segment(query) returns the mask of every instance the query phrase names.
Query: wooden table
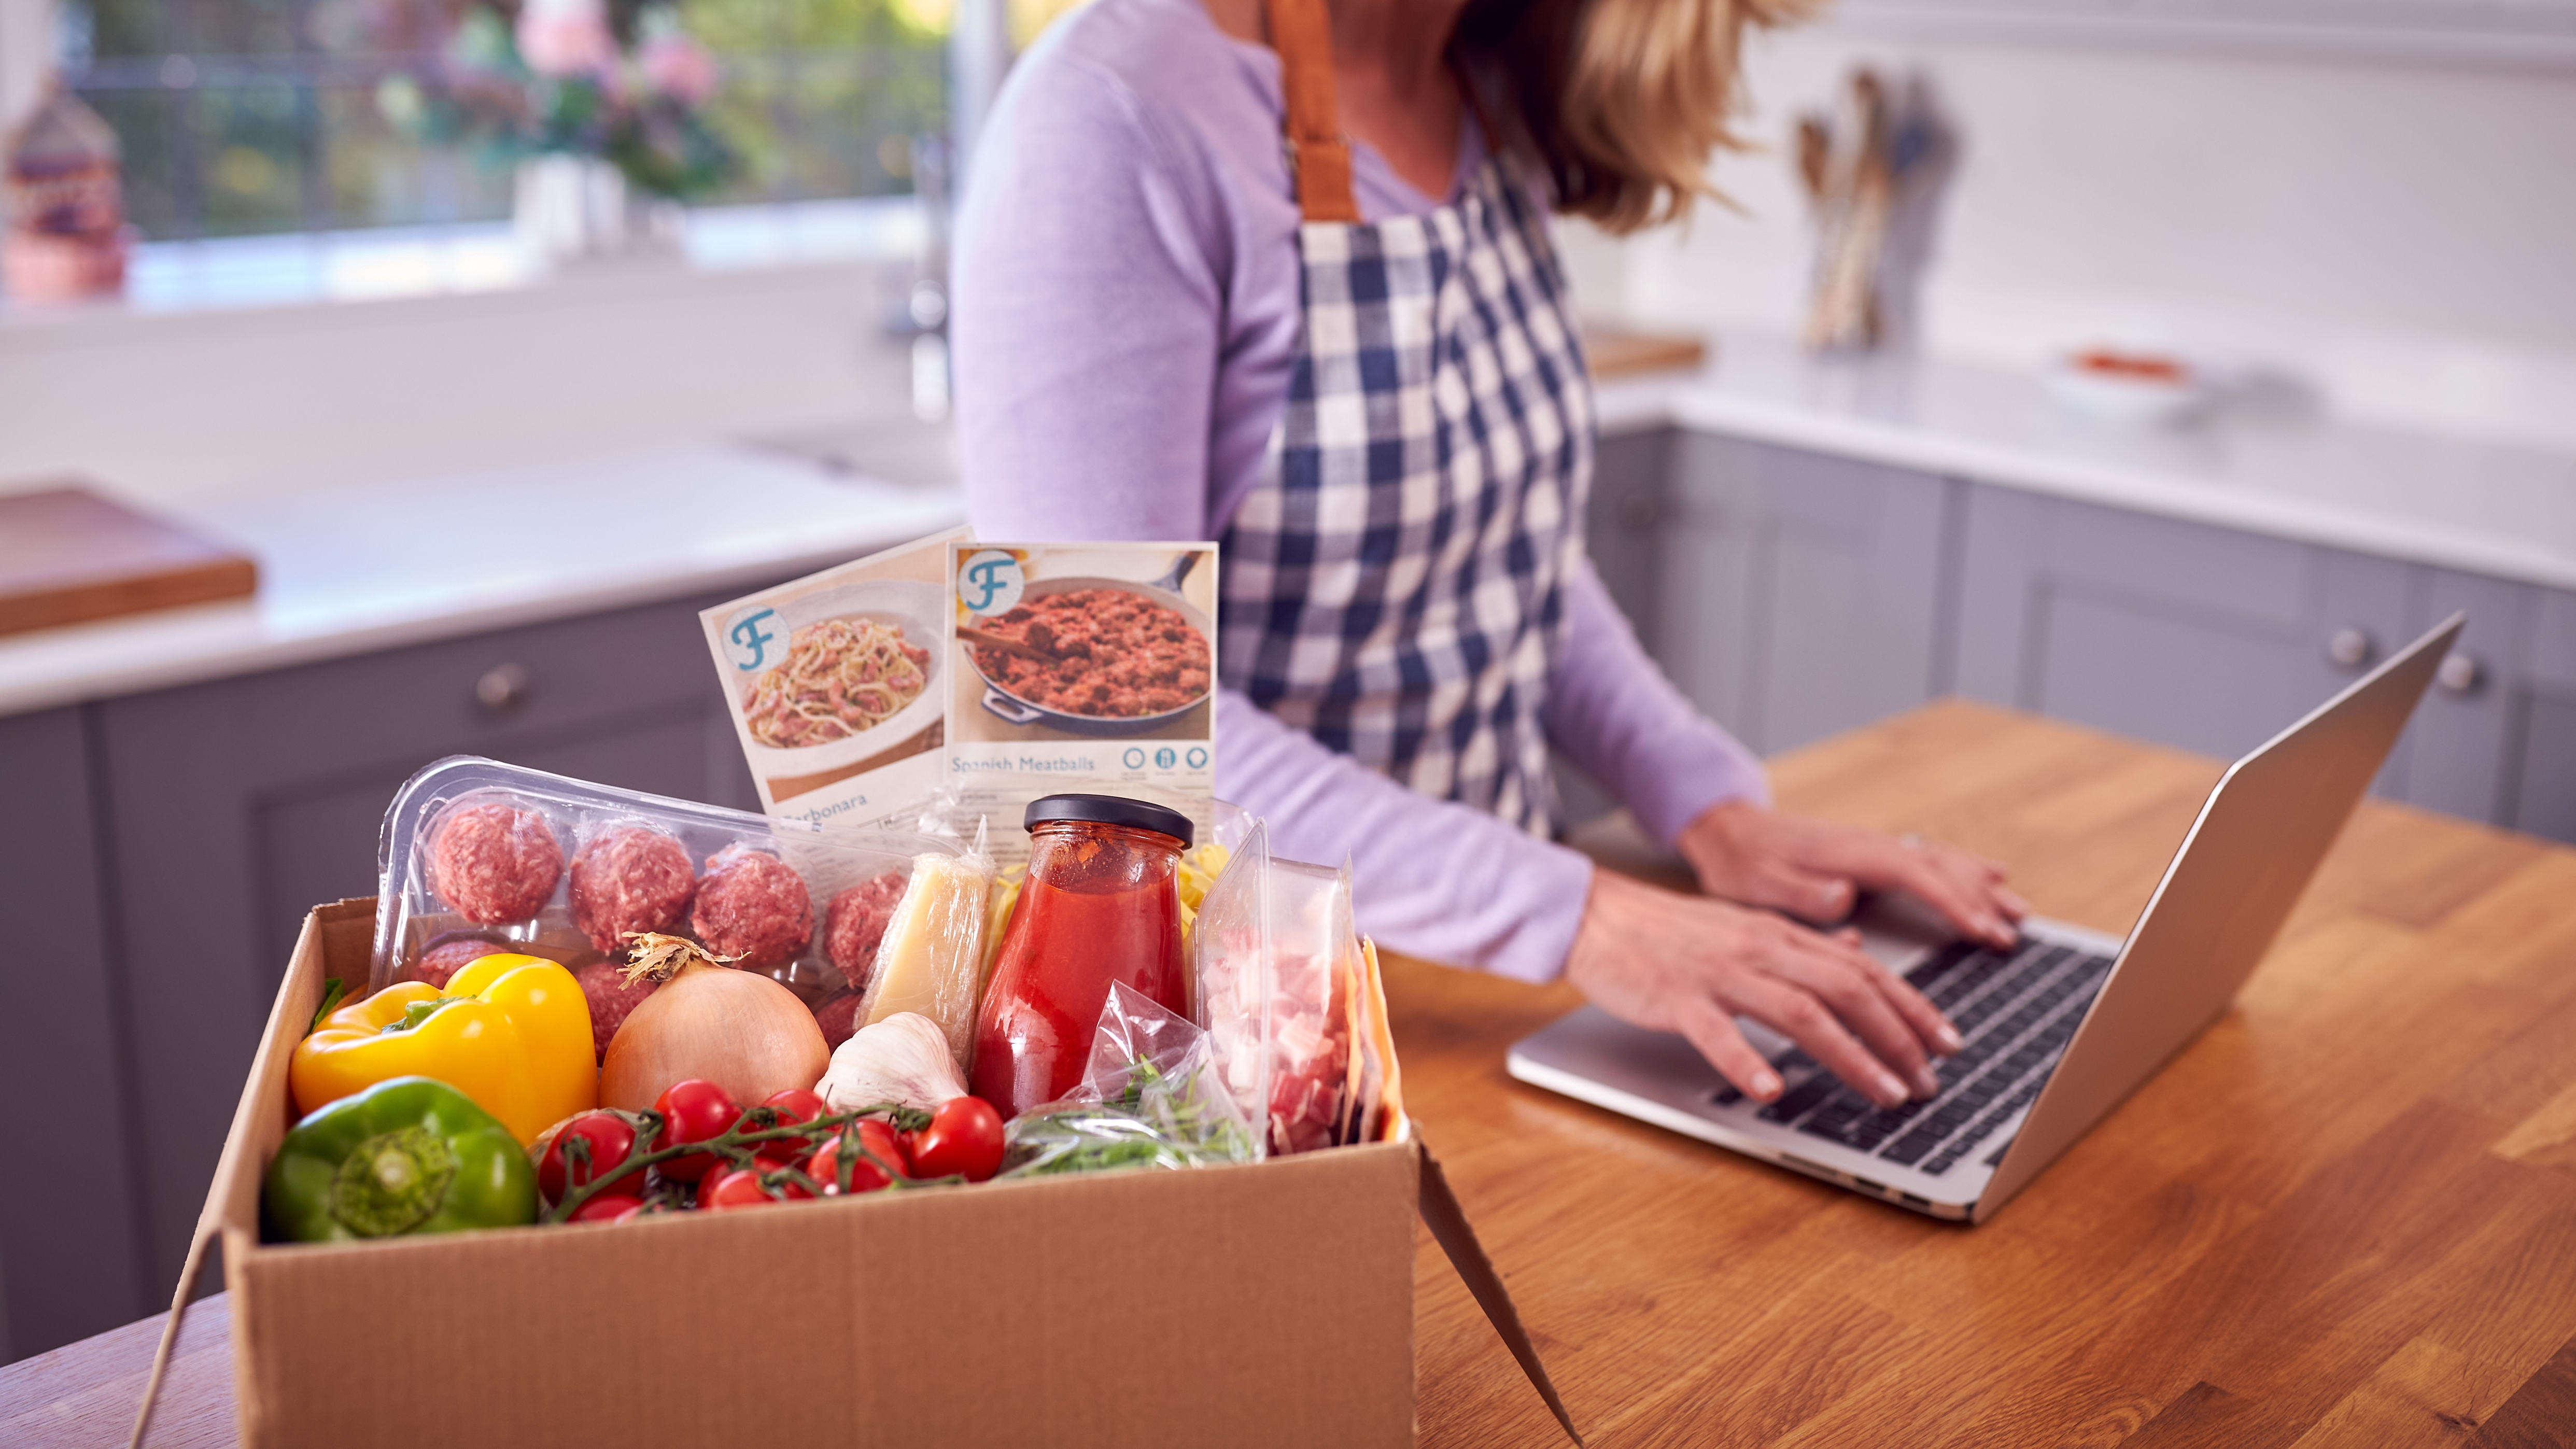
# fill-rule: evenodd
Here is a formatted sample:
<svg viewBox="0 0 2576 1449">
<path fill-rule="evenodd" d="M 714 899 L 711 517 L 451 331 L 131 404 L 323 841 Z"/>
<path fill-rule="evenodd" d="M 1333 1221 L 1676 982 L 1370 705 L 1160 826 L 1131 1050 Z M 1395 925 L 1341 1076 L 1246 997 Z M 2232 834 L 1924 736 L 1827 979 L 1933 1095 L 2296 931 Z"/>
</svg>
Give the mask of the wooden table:
<svg viewBox="0 0 2576 1449">
<path fill-rule="evenodd" d="M 1574 995 L 1403 961 L 1388 972 L 1409 1097 L 1592 1444 L 1952 1445 L 2519 1446 L 2576 1444 L 2576 852 L 2399 807 L 2368 804 L 2234 1010 L 1984 1227 L 1944 1225 L 1509 1081 L 1504 1046 L 1577 1003 Z M 1942 704 L 1797 752 L 1774 765 L 1783 804 L 1806 813 L 1940 836 L 2014 864 L 2016 885 L 2046 914 L 2116 932 L 2128 926 L 2218 771 L 2213 762 L 1968 705 Z M 1549 1445 L 1563 1439 L 1427 1237 L 1417 1268 L 1421 1440 L 1427 1445 Z M 158 1324 L 139 1324 L 0 1371 L 0 1443 L 118 1442 Z M 231 1441 L 226 1322 L 216 1301 L 194 1311 L 154 1444 Z"/>
</svg>

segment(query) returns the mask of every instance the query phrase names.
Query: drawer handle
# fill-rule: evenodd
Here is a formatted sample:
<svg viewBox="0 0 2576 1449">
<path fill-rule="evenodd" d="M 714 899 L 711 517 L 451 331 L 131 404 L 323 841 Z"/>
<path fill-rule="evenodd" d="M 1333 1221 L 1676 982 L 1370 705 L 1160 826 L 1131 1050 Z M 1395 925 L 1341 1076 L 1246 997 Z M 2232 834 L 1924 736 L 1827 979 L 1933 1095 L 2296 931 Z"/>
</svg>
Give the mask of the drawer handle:
<svg viewBox="0 0 2576 1449">
<path fill-rule="evenodd" d="M 2357 669 L 2367 664 L 2377 653 L 2376 643 L 2366 631 L 2358 628 L 2347 627 L 2335 631 L 2325 643 L 2325 655 L 2333 664 L 2350 669 Z"/>
<path fill-rule="evenodd" d="M 515 663 L 503 663 L 483 672 L 474 685 L 475 702 L 485 714 L 498 717 L 512 713 L 525 704 L 530 688 L 530 675 L 524 667 Z"/>
<path fill-rule="evenodd" d="M 2475 693 L 2485 681 L 2485 671 L 2481 662 L 2476 656 L 2455 651 L 2444 659 L 2437 672 L 2437 681 L 2443 689 L 2455 695 L 2465 696 Z"/>
</svg>

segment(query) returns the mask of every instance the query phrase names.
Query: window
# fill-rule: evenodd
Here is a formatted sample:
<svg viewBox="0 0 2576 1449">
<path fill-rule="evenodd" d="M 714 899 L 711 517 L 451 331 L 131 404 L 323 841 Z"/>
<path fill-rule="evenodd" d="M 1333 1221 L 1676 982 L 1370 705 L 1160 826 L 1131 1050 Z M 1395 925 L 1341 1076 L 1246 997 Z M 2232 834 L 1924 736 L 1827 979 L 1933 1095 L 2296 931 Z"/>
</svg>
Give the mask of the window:
<svg viewBox="0 0 2576 1449">
<path fill-rule="evenodd" d="M 122 143 L 128 217 L 150 241 L 500 220 L 509 216 L 517 154 L 488 140 L 441 135 L 402 100 L 454 74 L 457 36 L 470 23 L 509 25 L 521 0 L 60 0 L 59 18 L 66 82 L 113 125 Z M 773 202 L 907 193 L 912 138 L 947 130 L 944 46 L 949 0 L 678 0 L 680 23 L 715 53 L 719 82 L 705 115 L 741 163 L 708 202 Z M 643 7 L 635 0 L 609 0 L 611 15 L 629 25 Z"/>
</svg>

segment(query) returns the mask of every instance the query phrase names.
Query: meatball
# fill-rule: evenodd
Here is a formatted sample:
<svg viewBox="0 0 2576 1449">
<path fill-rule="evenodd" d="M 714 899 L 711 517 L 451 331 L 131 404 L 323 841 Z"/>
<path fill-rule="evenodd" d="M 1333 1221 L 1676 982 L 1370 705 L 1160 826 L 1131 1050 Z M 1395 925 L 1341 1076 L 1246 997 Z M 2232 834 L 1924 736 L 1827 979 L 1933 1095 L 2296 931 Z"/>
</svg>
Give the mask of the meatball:
<svg viewBox="0 0 2576 1449">
<path fill-rule="evenodd" d="M 812 910 L 808 889 L 794 870 L 774 855 L 734 843 L 708 859 L 690 917 L 692 934 L 715 956 L 740 958 L 727 963 L 747 969 L 767 970 L 791 962 L 807 946 L 812 934 Z"/>
<path fill-rule="evenodd" d="M 814 1008 L 816 1020 L 828 1048 L 835 1051 L 854 1034 L 857 1028 L 857 1014 L 863 999 L 858 991 L 844 991 L 829 998 Z"/>
<path fill-rule="evenodd" d="M 533 918 L 552 896 L 565 866 L 561 849 L 541 812 L 499 800 L 451 807 L 434 822 L 428 885 L 467 920 L 487 925 Z"/>
<path fill-rule="evenodd" d="M 472 962 L 488 955 L 510 952 L 517 949 L 510 945 L 475 939 L 450 939 L 433 945 L 399 975 L 397 980 L 422 982 L 443 990 L 454 975 Z"/>
<path fill-rule="evenodd" d="M 570 899 L 574 923 L 602 953 L 617 957 L 628 933 L 668 931 L 681 920 L 697 887 L 688 854 L 674 838 L 645 826 L 633 825 L 610 829 L 586 842 L 575 854 L 570 864 Z"/>
<path fill-rule="evenodd" d="M 625 982 L 623 970 L 614 960 L 590 963 L 575 974 L 584 991 L 589 1010 L 596 1058 L 602 1062 L 611 1040 L 633 1010 L 661 984 L 647 976 L 630 985 Z"/>
<path fill-rule="evenodd" d="M 835 893 L 826 908 L 826 945 L 829 959 L 853 991 L 864 991 L 872 972 L 880 943 L 907 883 L 902 871 L 890 871 Z"/>
</svg>

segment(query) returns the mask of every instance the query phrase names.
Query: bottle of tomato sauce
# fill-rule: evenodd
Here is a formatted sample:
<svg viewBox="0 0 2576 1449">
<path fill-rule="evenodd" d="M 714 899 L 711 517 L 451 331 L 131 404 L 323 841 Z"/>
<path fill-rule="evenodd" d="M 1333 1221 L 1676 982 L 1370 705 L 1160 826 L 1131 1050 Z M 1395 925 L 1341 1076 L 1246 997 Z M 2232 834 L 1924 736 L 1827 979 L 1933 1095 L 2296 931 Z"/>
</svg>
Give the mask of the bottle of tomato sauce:
<svg viewBox="0 0 2576 1449">
<path fill-rule="evenodd" d="M 979 1016 L 970 1089 L 1008 1118 L 1067 1095 L 1084 1077 L 1097 1025 L 1114 981 L 1125 984 L 1178 1014 L 1188 1015 L 1188 978 L 1181 936 L 1177 870 L 1180 855 L 1194 840 L 1189 817 L 1152 802 L 1108 795 L 1064 794 L 1034 800 L 1024 820 L 1032 838 L 1027 878 L 1003 939 Z"/>
</svg>

